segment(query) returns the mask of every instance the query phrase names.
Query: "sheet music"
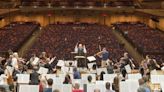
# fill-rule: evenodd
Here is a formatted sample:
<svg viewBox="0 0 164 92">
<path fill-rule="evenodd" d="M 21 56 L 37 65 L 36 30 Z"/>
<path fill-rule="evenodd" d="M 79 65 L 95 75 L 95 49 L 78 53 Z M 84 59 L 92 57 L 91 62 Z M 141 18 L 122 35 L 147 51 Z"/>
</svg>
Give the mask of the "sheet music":
<svg viewBox="0 0 164 92">
<path fill-rule="evenodd" d="M 80 59 L 78 58 L 83 58 L 84 59 L 86 57 L 82 56 L 76 56 L 73 58 Z"/>
<path fill-rule="evenodd" d="M 59 74 L 57 75 L 56 75 L 55 79 L 55 83 L 58 84 L 63 84 L 63 82 L 65 78 L 66 74 Z M 69 74 L 71 78 L 72 79 L 73 79 L 73 75 L 71 74 Z"/>
<path fill-rule="evenodd" d="M 60 91 L 58 92 L 72 92 L 72 85 L 70 84 L 61 84 L 59 85 L 55 85 L 53 86 L 53 90 L 57 89 L 58 90 Z"/>
<path fill-rule="evenodd" d="M 17 82 L 20 83 L 27 83 L 28 84 L 30 80 L 30 75 L 28 74 L 17 74 L 16 76 L 18 77 Z"/>
<path fill-rule="evenodd" d="M 106 90 L 105 85 L 97 84 L 87 84 L 87 92 L 94 92 L 95 89 L 99 89 L 100 91 L 101 92 L 105 92 L 105 88 Z"/>
<path fill-rule="evenodd" d="M 9 72 L 11 76 L 14 70 L 14 67 L 8 66 L 6 66 L 6 68 Z"/>
<path fill-rule="evenodd" d="M 136 73 L 138 74 L 128 74 L 128 79 L 137 80 L 141 79 L 142 77 L 140 73 Z"/>
<path fill-rule="evenodd" d="M 67 67 L 63 66 L 62 69 L 62 70 L 65 74 L 69 73 L 73 73 L 73 67 Z"/>
<path fill-rule="evenodd" d="M 48 73 L 48 69 L 43 67 L 40 67 L 38 71 L 39 74 L 47 74 Z"/>
<path fill-rule="evenodd" d="M 133 92 L 137 92 L 138 87 L 139 89 L 139 84 L 138 80 L 126 80 L 128 87 L 129 92 L 131 92 L 132 88 L 133 90 Z"/>
<path fill-rule="evenodd" d="M 97 63 L 95 62 L 93 63 L 88 63 L 88 68 L 92 69 L 93 65 Z"/>
<path fill-rule="evenodd" d="M 81 77 L 85 84 L 88 84 L 88 76 L 92 76 L 92 82 L 94 82 L 95 84 L 96 80 L 96 75 L 94 74 L 82 74 Z"/>
<path fill-rule="evenodd" d="M 121 81 L 120 84 L 120 92 L 129 92 L 127 84 L 125 81 Z"/>
<path fill-rule="evenodd" d="M 131 71 L 131 68 L 129 64 L 125 66 L 125 68 L 127 72 L 127 73 L 131 73 L 132 69 Z"/>
<path fill-rule="evenodd" d="M 164 75 L 151 75 L 151 81 L 153 84 L 157 84 L 163 82 L 164 80 Z"/>
<path fill-rule="evenodd" d="M 151 75 L 152 74 L 156 75 L 157 73 L 156 69 L 155 69 L 151 71 Z"/>
<path fill-rule="evenodd" d="M 65 62 L 62 60 L 58 60 L 57 66 L 61 66 L 59 67 L 65 66 Z"/>
<path fill-rule="evenodd" d="M 56 77 L 56 74 L 42 74 L 42 76 L 47 78 L 48 79 L 52 78 L 50 79 L 52 79 Z"/>
<path fill-rule="evenodd" d="M 164 66 L 160 69 L 163 71 L 164 71 Z"/>
<path fill-rule="evenodd" d="M 37 58 L 36 56 L 33 62 L 32 60 L 32 64 L 34 65 L 38 64 L 39 60 L 38 56 Z"/>
<path fill-rule="evenodd" d="M 137 90 L 139 86 L 138 80 L 128 80 L 124 81 L 121 81 L 120 84 L 120 92 L 132 92 L 133 89 L 133 92 L 137 92 Z"/>
<path fill-rule="evenodd" d="M 76 66 L 76 61 L 75 61 L 67 60 L 69 61 L 65 61 L 65 66 L 69 67 L 71 66 L 73 66 L 71 67 Z M 72 63 L 71 65 L 69 64 Z"/>
<path fill-rule="evenodd" d="M 93 56 L 90 56 L 86 58 L 91 62 L 96 60 L 97 59 Z"/>
<path fill-rule="evenodd" d="M 56 58 L 57 57 L 53 57 L 50 61 L 49 64 L 51 64 Z"/>
<path fill-rule="evenodd" d="M 20 85 L 19 88 L 19 92 L 39 92 L 39 85 Z"/>
<path fill-rule="evenodd" d="M 113 83 L 114 78 L 118 75 L 116 74 L 104 74 L 103 77 L 104 81 L 108 81 L 112 83 Z"/>
<path fill-rule="evenodd" d="M 164 90 L 164 81 L 160 83 L 160 84 L 162 91 L 163 92 Z"/>
<path fill-rule="evenodd" d="M 100 72 L 105 72 L 106 75 L 107 73 L 107 68 L 97 68 L 97 75 L 100 75 L 102 73 Z"/>
</svg>

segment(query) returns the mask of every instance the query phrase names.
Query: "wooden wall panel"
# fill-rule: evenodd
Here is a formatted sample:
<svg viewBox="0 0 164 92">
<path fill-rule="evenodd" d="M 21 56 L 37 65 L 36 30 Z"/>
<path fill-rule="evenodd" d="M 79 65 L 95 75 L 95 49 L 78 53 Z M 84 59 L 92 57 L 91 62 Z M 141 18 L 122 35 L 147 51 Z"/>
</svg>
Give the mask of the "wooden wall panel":
<svg viewBox="0 0 164 92">
<path fill-rule="evenodd" d="M 150 27 L 155 28 L 157 28 L 155 27 L 162 29 L 160 30 L 164 30 L 164 18 L 161 18 L 159 23 L 157 23 L 151 20 L 149 17 L 139 16 L 131 14 L 127 15 L 119 14 L 112 14 L 108 15 L 105 17 L 100 14 L 96 13 L 91 15 L 92 14 L 85 14 L 83 13 L 78 15 L 77 13 L 75 16 L 73 12 L 72 12 L 67 15 L 66 14 L 68 13 L 63 14 L 59 13 L 53 14 L 51 14 L 51 16 L 46 15 L 48 14 L 29 14 L 31 15 L 25 14 L 17 14 L 13 15 L 9 18 L 10 17 L 6 17 L 0 21 L 0 27 L 2 27 L 7 24 L 11 21 L 35 21 L 39 22 L 42 26 L 45 26 L 49 24 L 50 23 L 54 23 L 59 21 L 60 22 L 75 22 L 77 20 L 81 22 L 97 23 L 104 24 L 104 17 L 105 19 L 105 24 L 110 26 L 112 23 L 123 22 L 135 22 L 139 21 L 143 23 L 148 24 Z"/>
</svg>

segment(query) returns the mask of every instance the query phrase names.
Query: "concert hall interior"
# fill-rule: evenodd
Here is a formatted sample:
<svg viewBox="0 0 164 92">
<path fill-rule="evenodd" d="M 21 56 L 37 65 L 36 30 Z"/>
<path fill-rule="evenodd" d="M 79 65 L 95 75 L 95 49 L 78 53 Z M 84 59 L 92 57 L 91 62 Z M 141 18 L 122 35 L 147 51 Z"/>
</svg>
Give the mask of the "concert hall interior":
<svg viewBox="0 0 164 92">
<path fill-rule="evenodd" d="M 164 0 L 0 0 L 0 92 L 164 92 Z"/>
</svg>

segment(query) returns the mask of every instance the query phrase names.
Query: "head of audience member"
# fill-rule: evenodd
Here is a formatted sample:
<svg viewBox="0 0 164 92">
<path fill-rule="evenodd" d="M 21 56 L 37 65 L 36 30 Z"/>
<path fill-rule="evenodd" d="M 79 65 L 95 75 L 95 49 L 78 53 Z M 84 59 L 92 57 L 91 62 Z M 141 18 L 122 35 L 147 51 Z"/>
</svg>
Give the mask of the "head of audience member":
<svg viewBox="0 0 164 92">
<path fill-rule="evenodd" d="M 92 76 L 90 75 L 89 74 L 88 78 L 87 78 L 89 83 L 93 82 L 92 81 Z"/>
<path fill-rule="evenodd" d="M 52 92 L 61 92 L 57 89 L 56 89 Z"/>
<path fill-rule="evenodd" d="M 138 80 L 139 84 L 139 85 L 143 85 L 145 82 L 143 78 L 142 78 Z"/>
<path fill-rule="evenodd" d="M 94 92 L 100 92 L 100 89 L 94 89 Z"/>
<path fill-rule="evenodd" d="M 74 79 L 80 79 L 81 77 L 80 73 L 77 69 L 76 67 L 74 68 L 73 69 L 73 73 L 74 71 L 73 75 Z"/>
<path fill-rule="evenodd" d="M 114 77 L 114 79 L 112 85 L 112 89 L 117 92 L 119 92 L 119 76 L 118 76 Z"/>
<path fill-rule="evenodd" d="M 52 87 L 53 83 L 53 78 L 52 80 L 51 78 L 47 80 L 47 83 L 49 87 Z"/>
<path fill-rule="evenodd" d="M 110 90 L 110 83 L 108 82 L 107 81 L 105 86 L 107 90 Z"/>
<path fill-rule="evenodd" d="M 68 73 L 65 77 L 64 82 L 62 83 L 67 84 L 71 84 L 71 78 L 69 74 Z"/>
<path fill-rule="evenodd" d="M 79 89 L 80 87 L 79 83 L 75 83 L 74 88 L 75 89 Z"/>
<path fill-rule="evenodd" d="M 119 85 L 119 77 L 117 75 L 115 78 L 114 76 L 113 84 L 115 85 Z"/>
<path fill-rule="evenodd" d="M 100 74 L 100 80 L 103 80 L 103 76 L 105 73 L 103 70 Z"/>
<path fill-rule="evenodd" d="M 73 69 L 73 72 L 77 72 L 77 68 L 75 66 Z"/>
<path fill-rule="evenodd" d="M 143 79 L 145 83 L 149 81 L 149 77 L 147 76 L 143 76 L 143 78 L 141 79 Z"/>
</svg>

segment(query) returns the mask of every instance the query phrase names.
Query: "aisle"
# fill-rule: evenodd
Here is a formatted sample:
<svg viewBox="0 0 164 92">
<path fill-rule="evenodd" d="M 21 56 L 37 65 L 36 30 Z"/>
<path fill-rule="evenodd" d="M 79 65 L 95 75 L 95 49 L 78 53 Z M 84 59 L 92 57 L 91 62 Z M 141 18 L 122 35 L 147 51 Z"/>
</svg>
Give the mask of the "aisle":
<svg viewBox="0 0 164 92">
<path fill-rule="evenodd" d="M 39 30 L 37 30 L 32 34 L 34 35 L 31 35 L 30 39 L 27 39 L 29 40 L 25 43 L 24 44 L 18 51 L 19 55 L 19 56 L 23 57 L 27 52 L 28 50 L 34 43 L 43 31 L 44 30 L 37 29 Z"/>
<path fill-rule="evenodd" d="M 125 44 L 124 48 L 125 46 L 125 48 L 132 57 L 139 63 L 143 60 L 143 58 L 138 52 L 137 50 L 136 52 L 136 49 L 123 37 L 121 33 L 120 33 L 115 30 L 112 31 L 115 36 L 117 37 L 118 41 Z"/>
</svg>

